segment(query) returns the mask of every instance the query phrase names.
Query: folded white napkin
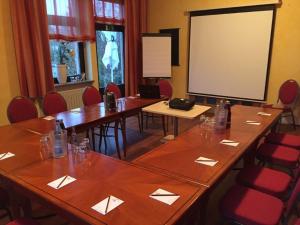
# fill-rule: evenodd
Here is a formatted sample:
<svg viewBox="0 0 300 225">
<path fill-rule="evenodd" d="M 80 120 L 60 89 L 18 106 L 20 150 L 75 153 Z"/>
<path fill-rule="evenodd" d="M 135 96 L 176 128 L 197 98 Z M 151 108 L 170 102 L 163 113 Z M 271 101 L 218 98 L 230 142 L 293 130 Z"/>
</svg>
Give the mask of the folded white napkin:
<svg viewBox="0 0 300 225">
<path fill-rule="evenodd" d="M 227 140 L 225 139 L 223 140 L 219 143 L 226 145 L 227 145 L 235 147 L 239 145 L 239 142 L 234 141 L 230 140 Z"/>
<path fill-rule="evenodd" d="M 149 196 L 150 197 L 156 200 L 160 201 L 169 205 L 172 205 L 180 196 L 178 195 L 167 191 L 159 188 L 160 189 L 158 189 Z"/>
<path fill-rule="evenodd" d="M 140 96 L 128 96 L 129 99 L 135 99 Z"/>
<path fill-rule="evenodd" d="M 56 119 L 52 116 L 47 116 L 42 119 L 46 120 L 52 120 Z"/>
<path fill-rule="evenodd" d="M 218 162 L 219 161 L 203 157 L 200 157 L 196 159 L 195 162 L 198 163 L 210 166 L 215 166 Z"/>
<path fill-rule="evenodd" d="M 81 109 L 79 108 L 76 108 L 69 110 L 74 113 L 80 113 L 81 111 Z"/>
<path fill-rule="evenodd" d="M 1 153 L 0 156 L 0 160 L 2 160 L 15 156 L 15 154 L 8 152 L 4 153 Z"/>
<path fill-rule="evenodd" d="M 50 186 L 55 189 L 59 189 L 66 185 L 75 181 L 77 179 L 70 176 L 66 175 L 67 176 L 64 176 L 53 181 L 47 184 Z"/>
<path fill-rule="evenodd" d="M 269 113 L 261 112 L 256 113 L 259 115 L 266 116 L 271 116 L 271 114 Z"/>
<path fill-rule="evenodd" d="M 246 124 L 253 125 L 259 125 L 262 123 L 255 121 L 248 120 L 247 119 Z"/>
<path fill-rule="evenodd" d="M 111 195 L 110 196 L 106 198 L 100 202 L 93 206 L 91 208 L 100 213 L 103 215 L 105 215 L 123 203 L 124 201 L 115 197 Z"/>
</svg>

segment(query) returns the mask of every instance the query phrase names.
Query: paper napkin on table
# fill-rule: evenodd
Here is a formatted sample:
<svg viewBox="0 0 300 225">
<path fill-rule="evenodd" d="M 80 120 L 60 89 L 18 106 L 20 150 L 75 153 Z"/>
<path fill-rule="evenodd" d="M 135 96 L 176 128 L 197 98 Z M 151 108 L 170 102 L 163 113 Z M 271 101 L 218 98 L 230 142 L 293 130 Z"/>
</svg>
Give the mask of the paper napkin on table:
<svg viewBox="0 0 300 225">
<path fill-rule="evenodd" d="M 160 189 L 158 189 L 149 196 L 150 197 L 156 200 L 160 201 L 169 205 L 172 205 L 180 196 L 178 195 L 167 191 L 159 188 Z"/>
<path fill-rule="evenodd" d="M 66 175 L 67 176 L 64 176 L 53 181 L 47 184 L 50 186 L 55 189 L 59 189 L 66 185 L 75 181 L 77 179 L 70 176 Z"/>
<path fill-rule="evenodd" d="M 129 99 L 135 99 L 139 96 L 128 96 Z"/>
<path fill-rule="evenodd" d="M 263 112 L 259 112 L 256 114 L 266 116 L 271 116 L 273 114 Z"/>
<path fill-rule="evenodd" d="M 260 125 L 261 123 L 257 121 L 254 121 L 248 120 L 247 119 L 246 124 L 253 125 Z"/>
<path fill-rule="evenodd" d="M 52 120 L 56 119 L 52 116 L 47 116 L 42 119 L 46 120 Z"/>
<path fill-rule="evenodd" d="M 195 162 L 198 163 L 210 166 L 215 166 L 218 162 L 219 161 L 203 157 L 200 157 L 196 159 Z"/>
<path fill-rule="evenodd" d="M 227 145 L 235 147 L 239 145 L 239 142 L 234 141 L 230 140 L 227 140 L 225 139 L 223 140 L 219 143 L 226 145 Z"/>
<path fill-rule="evenodd" d="M 8 152 L 4 153 L 1 153 L 0 156 L 0 160 L 2 160 L 15 156 L 15 154 Z"/>
<path fill-rule="evenodd" d="M 74 113 L 80 113 L 81 111 L 81 109 L 79 108 L 76 108 L 69 110 Z"/>
<path fill-rule="evenodd" d="M 115 197 L 111 195 L 110 196 L 106 198 L 100 202 L 93 206 L 91 208 L 100 213 L 103 215 L 105 215 L 123 203 L 124 201 Z"/>
</svg>

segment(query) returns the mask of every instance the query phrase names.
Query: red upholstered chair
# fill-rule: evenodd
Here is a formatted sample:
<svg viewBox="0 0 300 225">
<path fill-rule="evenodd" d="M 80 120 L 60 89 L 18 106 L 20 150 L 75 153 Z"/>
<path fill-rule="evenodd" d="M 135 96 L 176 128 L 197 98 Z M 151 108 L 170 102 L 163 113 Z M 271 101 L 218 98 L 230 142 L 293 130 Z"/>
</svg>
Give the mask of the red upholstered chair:
<svg viewBox="0 0 300 225">
<path fill-rule="evenodd" d="M 290 170 L 291 174 L 291 175 L 295 175 L 294 170 L 299 166 L 299 162 L 300 152 L 297 150 L 293 148 L 288 147 L 281 145 L 277 145 L 268 143 L 264 143 L 259 146 L 259 147 L 257 151 L 257 158 L 261 161 L 265 163 L 266 162 L 273 164 L 277 164 L 281 166 L 285 167 Z"/>
<path fill-rule="evenodd" d="M 173 94 L 173 89 L 169 81 L 165 80 L 159 80 L 158 83 L 160 90 L 160 95 L 163 96 L 168 97 L 166 98 L 171 99 Z"/>
<path fill-rule="evenodd" d="M 7 225 L 39 225 L 39 223 L 31 219 L 21 218 L 23 219 L 17 219 L 8 223 Z"/>
<path fill-rule="evenodd" d="M 299 179 L 287 203 L 286 204 L 281 200 L 275 197 L 250 188 L 245 187 L 238 184 L 234 185 L 226 194 L 222 200 L 220 205 L 220 209 L 223 216 L 228 219 L 236 222 L 240 224 L 249 225 L 275 225 L 279 223 L 281 218 L 286 221 L 292 209 L 299 194 L 300 185 L 300 181 Z"/>
<path fill-rule="evenodd" d="M 295 135 L 291 134 L 281 133 L 271 132 L 266 136 L 265 141 L 266 142 L 274 144 L 278 144 L 283 145 L 290 147 L 295 148 L 300 150 L 300 137 L 299 135 Z"/>
<path fill-rule="evenodd" d="M 88 106 L 100 103 L 102 100 L 101 96 L 99 92 L 96 88 L 92 86 L 87 86 L 89 87 L 86 87 L 82 95 L 82 98 L 84 106 Z M 95 129 L 93 128 L 91 129 L 92 133 L 92 139 L 93 147 L 95 147 L 95 140 L 94 135 L 98 135 L 100 137 L 99 144 L 99 150 L 101 146 L 101 145 L 104 128 L 103 126 L 99 126 L 100 132 L 101 133 L 95 133 Z M 104 136 L 105 147 L 105 151 L 106 151 L 107 145 L 105 137 Z M 87 132 L 87 138 L 88 136 L 88 130 Z"/>
<path fill-rule="evenodd" d="M 122 97 L 122 96 L 121 92 L 119 88 L 115 83 L 111 82 L 112 83 L 107 84 L 106 89 L 107 92 L 113 92 L 115 96 L 117 99 Z"/>
<path fill-rule="evenodd" d="M 286 81 L 280 87 L 278 96 L 277 103 L 280 103 L 282 106 L 283 107 L 279 106 L 279 107 L 271 105 L 266 105 L 265 107 L 279 108 L 283 110 L 283 112 L 281 118 L 281 119 L 284 117 L 291 117 L 294 129 L 296 129 L 295 119 L 294 116 L 293 111 L 294 103 L 296 102 L 299 90 L 299 86 L 297 82 L 294 80 L 290 79 Z"/>
<path fill-rule="evenodd" d="M 121 91 L 117 85 L 115 83 L 111 82 L 108 84 L 107 84 L 106 88 L 106 92 L 113 92 L 116 98 L 117 99 L 122 97 Z M 135 114 L 130 114 L 126 117 L 130 117 L 136 115 L 138 116 L 138 122 L 140 134 L 142 132 L 142 128 L 141 124 L 140 113 L 133 113 Z"/>
<path fill-rule="evenodd" d="M 287 174 L 283 172 L 263 167 L 252 165 L 254 166 L 249 166 L 241 170 L 237 176 L 238 183 L 257 190 L 277 197 L 282 199 L 287 196 L 288 191 L 292 181 L 292 177 Z"/>
<path fill-rule="evenodd" d="M 7 110 L 7 116 L 10 123 L 14 123 L 30 119 L 36 118 L 38 117 L 38 113 L 37 109 L 35 105 L 31 100 L 26 97 L 20 96 L 13 98 L 9 104 Z"/>
<path fill-rule="evenodd" d="M 100 103 L 102 99 L 101 96 L 99 92 L 96 88 L 92 86 L 87 86 L 84 91 L 82 97 L 83 103 L 86 107 L 87 106 Z"/>
<path fill-rule="evenodd" d="M 162 79 L 158 81 L 157 84 L 158 85 L 160 90 L 160 94 L 162 97 L 166 97 L 169 101 L 171 99 L 173 94 L 173 90 L 172 86 L 168 80 L 166 80 Z M 160 115 L 162 116 L 158 116 L 162 118 L 162 124 L 164 136 L 166 136 L 166 134 L 168 127 L 168 116 Z M 148 120 L 150 116 L 152 118 L 152 121 L 154 117 L 158 117 L 153 114 L 145 113 L 144 114 L 145 118 L 146 116 L 146 128 L 148 128 Z M 167 118 L 167 126 L 165 126 L 165 118 Z"/>
<path fill-rule="evenodd" d="M 68 110 L 67 108 L 67 104 L 63 96 L 57 92 L 48 92 L 44 98 L 43 103 L 43 110 L 45 115 L 57 114 L 58 113 L 63 112 Z"/>
<path fill-rule="evenodd" d="M 82 97 L 83 103 L 85 106 L 89 106 L 91 105 L 100 103 L 102 100 L 101 96 L 99 92 L 95 87 L 91 86 L 87 87 L 86 87 L 83 93 Z M 92 142 L 94 147 L 95 145 L 95 140 L 94 135 L 98 135 L 99 137 L 99 147 L 97 148 L 101 149 L 102 140 L 102 136 L 104 138 L 105 150 L 105 154 L 107 154 L 107 144 L 106 139 L 107 135 L 105 133 L 105 127 L 102 125 L 98 126 L 100 133 L 96 133 L 94 128 L 91 129 L 92 133 Z M 118 152 L 118 155 L 120 159 L 120 152 Z M 87 132 L 87 137 L 88 135 L 88 130 Z"/>
</svg>

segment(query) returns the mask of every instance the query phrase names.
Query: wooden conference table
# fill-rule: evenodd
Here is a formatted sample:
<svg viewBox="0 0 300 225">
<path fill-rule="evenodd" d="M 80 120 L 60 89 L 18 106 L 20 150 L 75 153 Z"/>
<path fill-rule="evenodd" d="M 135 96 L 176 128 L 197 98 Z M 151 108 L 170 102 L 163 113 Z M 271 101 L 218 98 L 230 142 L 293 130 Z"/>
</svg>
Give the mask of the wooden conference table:
<svg viewBox="0 0 300 225">
<path fill-rule="evenodd" d="M 139 158 L 132 163 L 128 163 L 108 157 L 98 153 L 91 152 L 86 155 L 75 155 L 70 153 L 67 157 L 59 159 L 50 159 L 44 160 L 40 154 L 39 143 L 40 136 L 37 132 L 42 133 L 46 132 L 53 122 L 40 119 L 25 123 L 0 128 L 0 134 L 3 138 L 0 144 L 0 154 L 8 151 L 16 155 L 0 161 L 0 168 L 1 180 L 8 184 L 9 189 L 24 194 L 52 208 L 72 221 L 79 224 L 172 224 L 183 221 L 182 218 L 190 218 L 191 209 L 197 208 L 200 200 L 207 194 L 210 189 L 232 166 L 276 121 L 280 115 L 280 110 L 241 106 L 233 106 L 232 111 L 232 127 L 224 133 L 216 133 L 211 130 L 204 130 L 199 125 L 180 135 L 174 140 L 162 145 Z M 115 196 L 125 202 L 107 214 L 103 215 L 90 208 L 110 195 Z M 164 204 L 148 196 L 159 188 L 178 194 L 180 198 L 171 205 Z M 59 189 L 54 189 L 46 184 L 65 175 L 73 176 L 77 180 Z M 193 162 L 200 156 L 219 161 L 216 165 L 212 167 Z M 235 147 L 220 144 L 221 139 L 226 139 L 238 141 L 239 145 Z M 247 120 L 260 122 L 259 126 L 246 124 Z M 91 113 L 90 124 L 98 120 Z M 271 115 L 258 115 L 261 110 Z M 70 126 L 71 121 L 65 125 Z"/>
<path fill-rule="evenodd" d="M 127 116 L 137 113 L 141 112 L 142 108 L 149 105 L 153 104 L 162 100 L 163 99 L 147 99 L 136 97 L 126 97 L 118 99 L 117 104 L 117 109 L 114 111 L 109 111 L 105 110 L 104 103 L 101 103 L 84 107 L 74 109 L 56 114 L 51 116 L 35 119 L 33 119 L 14 124 L 13 126 L 24 128 L 31 132 L 41 134 L 46 134 L 55 129 L 55 119 L 62 119 L 64 123 L 66 129 L 70 132 L 73 127 L 76 129 L 76 132 L 81 132 L 89 129 L 98 125 L 103 124 L 110 122 L 115 122 L 115 140 L 117 151 L 119 155 L 119 158 L 121 158 L 120 154 L 118 136 L 118 124 L 121 123 L 121 127 L 123 139 L 123 147 L 125 157 L 126 155 L 126 148 L 127 144 L 126 139 L 126 125 L 125 121 Z"/>
<path fill-rule="evenodd" d="M 232 109 L 232 121 L 231 128 L 221 133 L 216 132 L 212 129 L 204 128 L 198 125 L 178 136 L 176 139 L 158 147 L 136 159 L 134 162 L 146 168 L 149 168 L 160 173 L 170 175 L 174 177 L 180 177 L 203 186 L 209 187 L 216 183 L 222 175 L 223 175 L 249 150 L 255 148 L 259 139 L 276 123 L 280 116 L 281 110 L 235 105 Z M 216 165 L 210 166 L 194 162 L 200 157 L 203 157 L 217 161 Z M 224 139 L 234 141 L 240 143 L 235 147 L 219 143 Z M 246 121 L 251 121 L 253 124 L 247 124 Z M 266 115 L 259 115 L 260 112 Z"/>
</svg>

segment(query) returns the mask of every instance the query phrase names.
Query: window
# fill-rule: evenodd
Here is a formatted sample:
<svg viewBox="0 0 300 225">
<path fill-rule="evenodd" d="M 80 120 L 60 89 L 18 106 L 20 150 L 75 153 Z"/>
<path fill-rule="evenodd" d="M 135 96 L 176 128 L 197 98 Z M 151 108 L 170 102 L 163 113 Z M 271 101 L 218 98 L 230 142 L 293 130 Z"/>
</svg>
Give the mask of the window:
<svg viewBox="0 0 300 225">
<path fill-rule="evenodd" d="M 123 26 L 110 25 L 106 25 L 96 24 L 96 35 L 97 57 L 98 69 L 99 83 L 99 87 L 103 90 L 109 82 L 113 82 L 119 85 L 120 89 L 124 91 L 124 34 L 124 30 Z"/>
<path fill-rule="evenodd" d="M 47 11 L 49 23 L 49 30 L 50 38 L 54 38 L 49 42 L 50 46 L 51 59 L 52 67 L 52 71 L 55 83 L 62 83 L 82 80 L 82 79 L 86 78 L 81 75 L 85 73 L 84 63 L 84 59 L 83 42 L 71 41 L 69 40 L 76 40 L 80 35 L 76 36 L 74 31 L 76 28 L 76 24 L 73 22 L 75 18 L 71 11 L 72 7 L 74 8 L 75 3 L 73 1 L 72 6 L 69 0 L 46 0 Z"/>
<path fill-rule="evenodd" d="M 83 43 L 81 42 L 72 42 L 62 41 L 50 40 L 50 49 L 53 77 L 58 79 L 59 69 L 61 65 L 65 65 L 66 69 L 67 80 L 65 81 L 76 81 L 81 80 L 82 76 L 84 72 Z"/>
<path fill-rule="evenodd" d="M 111 1 L 105 0 L 93 0 L 94 4 L 94 10 L 96 21 L 100 23 L 120 25 L 124 23 L 123 0 L 109 0 Z"/>
</svg>

